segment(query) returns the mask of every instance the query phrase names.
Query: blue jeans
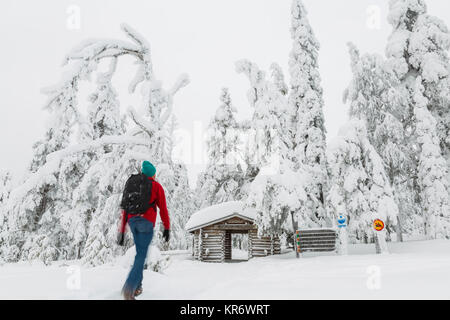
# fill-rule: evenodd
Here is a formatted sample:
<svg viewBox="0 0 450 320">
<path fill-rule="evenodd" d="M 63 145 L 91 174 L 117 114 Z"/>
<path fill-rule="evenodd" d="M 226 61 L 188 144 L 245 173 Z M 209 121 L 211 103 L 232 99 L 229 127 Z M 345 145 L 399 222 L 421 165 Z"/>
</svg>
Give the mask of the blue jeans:
<svg viewBox="0 0 450 320">
<path fill-rule="evenodd" d="M 130 272 L 124 285 L 123 290 L 131 293 L 134 295 L 135 290 L 141 286 L 143 278 L 143 271 L 149 246 L 152 240 L 153 234 L 153 224 L 144 218 L 138 216 L 131 218 L 128 222 L 129 226 L 133 236 L 136 249 L 136 254 L 133 266 Z"/>
</svg>

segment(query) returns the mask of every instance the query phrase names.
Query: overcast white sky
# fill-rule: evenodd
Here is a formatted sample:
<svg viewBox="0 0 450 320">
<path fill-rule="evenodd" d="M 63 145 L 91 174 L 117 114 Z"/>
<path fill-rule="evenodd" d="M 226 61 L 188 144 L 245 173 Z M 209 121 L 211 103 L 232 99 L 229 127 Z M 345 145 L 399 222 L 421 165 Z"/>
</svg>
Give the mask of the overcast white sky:
<svg viewBox="0 0 450 320">
<path fill-rule="evenodd" d="M 152 45 L 154 68 L 157 76 L 169 88 L 180 73 L 187 72 L 191 79 L 191 84 L 176 96 L 175 109 L 182 129 L 192 132 L 201 123 L 205 128 L 219 103 L 220 88 L 226 86 L 230 88 L 232 97 L 241 117 L 247 117 L 251 111 L 246 98 L 248 83 L 244 76 L 236 74 L 233 63 L 240 58 L 248 58 L 267 70 L 272 62 L 278 62 L 283 68 L 287 77 L 287 62 L 291 44 L 289 29 L 291 0 L 72 0 L 2 0 L 0 14 L 0 37 L 1 41 L 0 60 L 0 167 L 20 174 L 30 161 L 32 145 L 44 132 L 47 113 L 41 109 L 46 97 L 39 92 L 41 88 L 55 83 L 60 79 L 62 57 L 74 46 L 86 38 L 99 37 L 125 39 L 120 29 L 120 23 L 127 22 L 147 38 Z M 346 43 L 351 40 L 364 52 L 375 52 L 383 54 L 386 42 L 391 29 L 386 20 L 389 0 L 304 0 L 309 13 L 310 22 L 321 45 L 320 58 L 320 68 L 325 95 L 325 106 L 324 111 L 329 140 L 335 136 L 339 128 L 347 119 L 347 109 L 342 102 L 342 94 L 351 77 Z M 134 75 L 126 61 L 120 67 L 115 82 L 124 110 L 133 101 L 126 93 L 127 84 Z M 430 12 L 450 24 L 450 5 L 448 0 L 426 0 Z M 73 8 L 80 8 L 80 29 L 69 28 L 67 23 L 74 14 Z M 193 181 L 203 165 L 194 160 L 187 164 Z M 86 105 L 86 98 L 81 98 L 80 104 Z"/>
</svg>

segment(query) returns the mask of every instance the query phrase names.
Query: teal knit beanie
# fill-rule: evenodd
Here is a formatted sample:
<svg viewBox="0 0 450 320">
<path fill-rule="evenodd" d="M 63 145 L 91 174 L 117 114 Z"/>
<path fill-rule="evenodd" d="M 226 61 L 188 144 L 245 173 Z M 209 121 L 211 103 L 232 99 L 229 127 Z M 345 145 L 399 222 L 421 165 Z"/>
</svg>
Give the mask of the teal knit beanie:
<svg viewBox="0 0 450 320">
<path fill-rule="evenodd" d="M 156 173 L 156 169 L 153 165 L 153 164 L 148 161 L 144 161 L 142 165 L 142 173 L 144 174 L 148 177 L 153 177 Z"/>
</svg>

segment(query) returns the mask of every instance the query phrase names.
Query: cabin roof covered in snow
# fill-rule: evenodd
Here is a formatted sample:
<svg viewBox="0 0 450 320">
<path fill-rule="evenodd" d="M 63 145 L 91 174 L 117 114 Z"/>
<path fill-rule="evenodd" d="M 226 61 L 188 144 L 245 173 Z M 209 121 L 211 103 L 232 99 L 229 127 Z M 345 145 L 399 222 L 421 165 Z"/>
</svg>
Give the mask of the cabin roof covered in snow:
<svg viewBox="0 0 450 320">
<path fill-rule="evenodd" d="M 232 202 L 227 202 L 205 208 L 193 214 L 190 218 L 185 227 L 186 230 L 190 232 L 228 219 L 235 216 L 252 221 L 253 222 L 256 216 L 256 212 L 253 208 L 248 208 L 244 209 L 244 203 L 239 201 L 230 201 Z"/>
</svg>

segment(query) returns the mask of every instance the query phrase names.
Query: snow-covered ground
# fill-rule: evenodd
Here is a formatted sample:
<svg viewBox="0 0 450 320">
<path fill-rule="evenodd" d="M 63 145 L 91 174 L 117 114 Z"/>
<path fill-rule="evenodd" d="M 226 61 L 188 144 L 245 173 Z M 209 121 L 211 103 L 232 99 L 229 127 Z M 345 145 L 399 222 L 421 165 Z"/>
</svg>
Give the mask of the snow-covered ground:
<svg viewBox="0 0 450 320">
<path fill-rule="evenodd" d="M 248 260 L 248 252 L 247 250 L 243 250 L 234 248 L 232 250 L 232 259 L 239 260 Z"/>
<path fill-rule="evenodd" d="M 390 255 L 375 255 L 373 245 L 350 245 L 348 256 L 308 254 L 297 260 L 294 253 L 290 252 L 277 256 L 252 259 L 248 262 L 217 264 L 204 263 L 192 260 L 188 252 L 175 252 L 171 254 L 172 262 L 163 274 L 146 271 L 144 277 L 144 293 L 140 299 L 312 299 L 316 298 L 333 299 L 398 299 L 450 299 L 450 241 L 441 240 L 437 241 L 414 241 L 406 243 L 389 243 Z M 76 263 L 62 262 L 46 267 L 39 263 L 29 263 L 7 264 L 0 267 L 0 299 L 120 299 L 120 289 L 129 269 L 119 264 L 77 269 Z"/>
</svg>

